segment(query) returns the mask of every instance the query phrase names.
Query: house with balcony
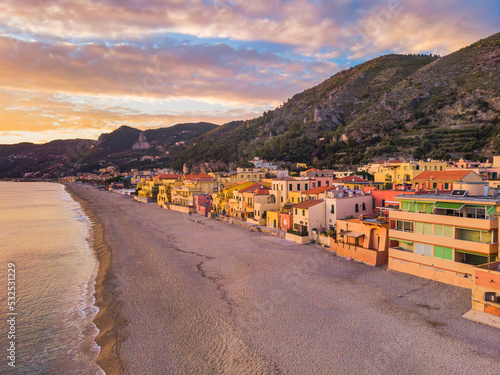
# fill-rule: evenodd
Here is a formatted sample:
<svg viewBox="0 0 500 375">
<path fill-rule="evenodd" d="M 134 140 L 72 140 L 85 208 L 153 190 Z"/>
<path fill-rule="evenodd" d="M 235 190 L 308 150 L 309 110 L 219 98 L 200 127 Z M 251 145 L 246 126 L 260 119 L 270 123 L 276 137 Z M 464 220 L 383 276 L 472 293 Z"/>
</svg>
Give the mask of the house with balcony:
<svg viewBox="0 0 500 375">
<path fill-rule="evenodd" d="M 350 257 L 358 261 L 375 266 L 386 264 L 388 259 L 389 237 L 388 238 L 389 221 L 383 217 L 369 216 L 361 215 L 359 219 L 341 220 L 337 220 L 336 240 L 332 239 L 330 245 L 331 250 L 336 251 L 337 255 L 346 257 Z"/>
<path fill-rule="evenodd" d="M 389 233 L 390 243 L 388 263 L 390 269 L 458 286 L 471 288 L 473 284 L 473 268 L 478 265 L 496 261 L 498 256 L 498 219 L 497 212 L 500 212 L 500 199 L 492 196 L 468 195 L 466 190 L 461 190 L 446 194 L 430 194 L 400 195 L 395 197 L 400 203 L 400 209 L 389 209 L 390 228 Z M 465 183 L 461 187 L 468 187 Z"/>
<path fill-rule="evenodd" d="M 294 196 L 299 198 L 302 191 L 309 190 L 311 185 L 311 179 L 307 177 L 302 177 L 300 178 L 296 178 L 274 179 L 271 180 L 271 192 L 275 197 L 277 202 L 283 205 L 288 202 L 291 203 L 291 200 L 289 196 L 290 193 L 294 192 L 298 193 Z"/>
</svg>

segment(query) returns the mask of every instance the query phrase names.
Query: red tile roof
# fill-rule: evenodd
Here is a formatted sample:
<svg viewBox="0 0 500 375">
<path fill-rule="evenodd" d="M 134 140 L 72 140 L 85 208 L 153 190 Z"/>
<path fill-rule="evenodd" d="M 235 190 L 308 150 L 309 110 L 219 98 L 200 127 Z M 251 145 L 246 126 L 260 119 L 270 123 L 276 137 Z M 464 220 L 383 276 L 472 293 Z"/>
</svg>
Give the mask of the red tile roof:
<svg viewBox="0 0 500 375">
<path fill-rule="evenodd" d="M 476 173 L 469 170 L 448 170 L 446 171 L 425 171 L 413 178 L 413 181 L 427 181 L 431 180 L 446 181 L 459 181 L 463 179 L 467 175 L 470 173 Z"/>
<path fill-rule="evenodd" d="M 325 192 L 325 191 L 335 189 L 335 187 L 324 186 L 322 187 L 318 187 L 305 191 L 301 192 L 304 194 L 317 194 Z"/>
<path fill-rule="evenodd" d="M 323 200 L 317 200 L 309 199 L 311 200 L 306 200 L 293 206 L 293 208 L 303 209 L 307 209 L 323 202 Z"/>
<path fill-rule="evenodd" d="M 181 175 L 179 174 L 161 174 L 154 177 L 156 179 L 177 179 L 181 177 Z"/>
<path fill-rule="evenodd" d="M 351 183 L 371 183 L 371 181 L 366 180 L 357 176 L 345 176 L 347 177 L 342 177 L 334 180 L 334 182 Z"/>
<path fill-rule="evenodd" d="M 270 190 L 271 189 L 262 188 L 260 189 L 255 190 L 254 194 L 257 195 L 268 195 Z"/>
</svg>

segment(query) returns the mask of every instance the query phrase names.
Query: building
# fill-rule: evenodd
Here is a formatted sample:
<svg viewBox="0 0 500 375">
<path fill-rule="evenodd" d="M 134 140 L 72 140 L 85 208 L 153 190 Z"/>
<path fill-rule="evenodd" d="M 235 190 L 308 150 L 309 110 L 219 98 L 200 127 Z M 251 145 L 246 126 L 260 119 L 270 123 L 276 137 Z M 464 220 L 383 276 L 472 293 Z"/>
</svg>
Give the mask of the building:
<svg viewBox="0 0 500 375">
<path fill-rule="evenodd" d="M 208 216 L 208 213 L 212 211 L 212 207 L 213 201 L 212 195 L 208 194 L 197 194 L 193 196 L 194 206 L 194 212 L 203 215 Z"/>
<path fill-rule="evenodd" d="M 476 172 L 468 170 L 446 170 L 442 171 L 427 171 L 420 173 L 413 178 L 413 188 L 416 190 L 432 189 L 433 190 L 437 189 L 441 191 L 450 191 L 454 189 L 454 184 L 461 182 L 482 182 L 482 179 Z"/>
<path fill-rule="evenodd" d="M 388 236 L 389 222 L 385 218 L 377 217 L 368 217 L 361 215 L 360 219 L 342 220 L 337 220 L 336 241 L 331 238 L 331 249 L 341 256 L 350 257 L 361 262 L 375 266 L 386 264 L 388 259 L 389 238 Z"/>
<path fill-rule="evenodd" d="M 261 180 L 265 178 L 266 170 L 262 168 L 237 168 L 237 172 L 236 177 L 231 179 L 231 182 L 236 182 L 253 181 L 251 182 L 257 183 L 261 181 Z"/>
<path fill-rule="evenodd" d="M 497 261 L 476 267 L 473 272 L 473 278 L 474 282 L 472 288 L 472 309 L 467 313 L 462 316 L 467 319 L 500 328 L 500 262 Z"/>
<path fill-rule="evenodd" d="M 255 158 L 249 161 L 249 162 L 253 164 L 255 168 L 266 168 L 271 170 L 275 170 L 277 169 L 277 165 L 272 162 L 267 161 L 259 158 L 260 157 L 255 157 Z"/>
<path fill-rule="evenodd" d="M 325 201 L 321 200 L 307 200 L 293 206 L 293 230 L 302 234 L 307 234 L 308 237 L 311 237 L 313 229 L 319 230 L 325 227 L 325 217 L 324 213 L 325 207 Z"/>
<path fill-rule="evenodd" d="M 370 194 L 363 193 L 359 194 L 345 190 L 341 187 L 337 187 L 332 190 L 328 190 L 326 193 L 325 202 L 325 209 L 324 213 L 325 219 L 325 224 L 328 229 L 336 227 L 337 220 L 348 218 L 358 218 L 362 215 L 373 214 L 372 198 Z"/>
<path fill-rule="evenodd" d="M 498 222 L 497 211 L 499 211 L 500 201 L 496 196 L 476 196 L 440 194 L 400 195 L 395 198 L 400 202 L 400 209 L 393 209 L 389 211 L 390 226 L 389 235 L 391 241 L 388 262 L 391 269 L 459 286 L 472 288 L 473 269 L 475 265 L 483 264 L 497 260 L 498 252 Z M 466 191 L 458 191 L 462 194 Z"/>
<path fill-rule="evenodd" d="M 333 180 L 333 186 L 343 186 L 349 189 L 356 190 L 362 190 L 368 186 L 375 186 L 380 188 L 385 184 L 381 182 L 375 182 L 364 179 L 358 176 L 346 176 L 348 177 L 343 177 Z"/>
<path fill-rule="evenodd" d="M 305 177 L 329 177 L 333 178 L 334 176 L 334 171 L 332 170 L 322 170 L 314 168 L 312 168 L 305 171 L 300 172 L 300 176 Z"/>
</svg>

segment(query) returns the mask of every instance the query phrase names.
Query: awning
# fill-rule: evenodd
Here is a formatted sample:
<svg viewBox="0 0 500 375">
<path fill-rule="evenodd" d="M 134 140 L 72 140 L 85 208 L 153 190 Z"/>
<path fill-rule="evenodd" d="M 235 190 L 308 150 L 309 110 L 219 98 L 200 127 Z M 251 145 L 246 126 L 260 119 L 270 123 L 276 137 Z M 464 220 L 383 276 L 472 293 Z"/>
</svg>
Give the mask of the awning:
<svg viewBox="0 0 500 375">
<path fill-rule="evenodd" d="M 349 232 L 344 232 L 343 235 L 348 237 L 352 237 L 356 238 L 364 236 L 364 233 L 357 231 L 351 231 Z"/>
<path fill-rule="evenodd" d="M 491 215 L 496 212 L 496 206 L 491 206 L 493 207 L 488 207 L 487 211 L 487 215 Z"/>
<path fill-rule="evenodd" d="M 440 202 L 434 207 L 437 208 L 442 209 L 446 209 L 459 210 L 465 206 L 465 204 L 459 203 L 444 202 Z"/>
</svg>

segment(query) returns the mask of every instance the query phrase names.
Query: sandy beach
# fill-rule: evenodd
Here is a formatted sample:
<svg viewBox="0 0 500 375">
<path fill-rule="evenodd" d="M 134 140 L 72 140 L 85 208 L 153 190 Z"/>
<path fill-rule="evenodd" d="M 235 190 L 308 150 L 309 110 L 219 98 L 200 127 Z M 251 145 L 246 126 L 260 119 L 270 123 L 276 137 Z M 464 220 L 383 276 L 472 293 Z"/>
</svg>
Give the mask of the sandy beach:
<svg viewBox="0 0 500 375">
<path fill-rule="evenodd" d="M 95 341 L 102 347 L 98 362 L 107 374 L 324 374 L 328 373 L 395 374 L 467 373 L 498 374 L 500 367 L 500 331 L 460 318 L 470 309 L 471 291 L 400 273 L 349 261 L 315 245 L 299 245 L 262 233 L 258 233 L 197 215 L 189 215 L 163 209 L 155 204 L 141 204 L 129 197 L 97 190 L 86 185 L 70 184 L 66 187 L 81 204 L 93 223 L 91 240 L 101 263 L 96 283 L 96 303 L 100 310 L 95 322 L 101 332 Z"/>
</svg>

